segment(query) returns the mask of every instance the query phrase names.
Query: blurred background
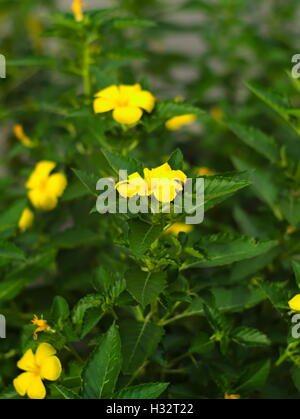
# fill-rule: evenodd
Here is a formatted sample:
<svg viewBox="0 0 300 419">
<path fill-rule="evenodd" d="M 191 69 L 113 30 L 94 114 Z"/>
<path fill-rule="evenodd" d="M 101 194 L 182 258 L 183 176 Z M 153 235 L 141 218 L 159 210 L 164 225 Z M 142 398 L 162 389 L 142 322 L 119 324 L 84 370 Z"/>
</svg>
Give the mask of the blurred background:
<svg viewBox="0 0 300 419">
<path fill-rule="evenodd" d="M 254 123 L 271 134 L 282 134 L 278 126 L 274 127 L 273 116 L 250 92 L 244 83 L 249 81 L 292 94 L 292 86 L 287 82 L 292 65 L 291 57 L 298 52 L 300 5 L 298 0 L 187 0 L 150 0 L 143 2 L 136 0 L 84 0 L 85 9 L 115 8 L 120 16 L 135 16 L 156 21 L 156 27 L 130 29 L 120 34 L 105 32 L 104 43 L 97 48 L 110 48 L 112 41 L 118 47 L 118 38 L 122 46 L 124 36 L 130 45 L 127 56 L 115 50 L 110 55 L 112 62 L 110 68 L 100 69 L 101 63 L 94 62 L 95 76 L 101 85 L 108 83 L 112 74 L 124 82 L 133 82 L 138 73 L 139 80 L 145 80 L 159 99 L 170 99 L 178 96 L 191 102 L 211 113 L 213 119 L 220 118 L 224 113 L 232 114 L 242 122 Z M 1 135 L 0 154 L 6 153 L 8 141 L 14 141 L 11 137 L 11 125 L 18 121 L 18 113 L 22 111 L 22 117 L 36 90 L 51 101 L 48 87 L 53 83 L 59 84 L 67 90 L 68 81 L 74 74 L 65 66 L 65 80 L 61 79 L 61 72 L 54 72 L 57 66 L 62 66 L 74 53 L 68 49 L 68 42 L 63 44 L 48 31 L 51 26 L 51 15 L 60 10 L 70 14 L 72 0 L 37 0 L 0 0 L 1 35 L 1 53 L 7 57 L 7 79 L 1 81 L 0 101 Z M 232 146 L 230 138 L 234 136 L 218 124 L 208 122 L 193 126 L 173 138 L 175 145 L 185 144 L 185 157 L 193 164 L 198 164 L 199 159 L 222 170 L 230 170 L 232 165 L 224 155 L 228 156 Z M 37 135 L 42 135 L 31 110 L 27 115 L 27 127 L 38 131 Z M 46 57 L 56 58 L 56 63 L 48 61 Z M 234 148 L 240 145 L 234 142 Z"/>
</svg>

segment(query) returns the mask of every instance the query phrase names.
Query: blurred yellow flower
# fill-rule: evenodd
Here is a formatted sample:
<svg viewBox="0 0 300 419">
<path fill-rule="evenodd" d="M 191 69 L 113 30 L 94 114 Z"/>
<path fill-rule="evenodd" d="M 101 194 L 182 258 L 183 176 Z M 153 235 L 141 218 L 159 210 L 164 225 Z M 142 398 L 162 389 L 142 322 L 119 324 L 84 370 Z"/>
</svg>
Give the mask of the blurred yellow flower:
<svg viewBox="0 0 300 419">
<path fill-rule="evenodd" d="M 62 173 L 49 174 L 56 167 L 56 163 L 51 161 L 41 161 L 36 166 L 25 185 L 28 190 L 28 196 L 32 204 L 35 208 L 47 211 L 54 209 L 57 205 L 58 199 L 63 193 L 67 185 L 67 177 Z"/>
<path fill-rule="evenodd" d="M 165 232 L 167 234 L 171 234 L 175 236 L 179 236 L 177 235 L 182 232 L 188 234 L 193 230 L 193 226 L 191 225 L 179 222 L 177 222 L 170 226 Z"/>
<path fill-rule="evenodd" d="M 114 110 L 113 111 L 113 119 L 119 123 L 129 125 L 137 123 L 141 118 L 143 114 L 143 111 L 152 112 L 155 105 L 155 97 L 148 91 L 144 90 L 143 91 L 139 83 L 134 85 L 112 85 L 100 91 L 95 95 L 95 99 L 93 105 L 95 113 L 102 113 Z"/>
<path fill-rule="evenodd" d="M 81 22 L 82 21 L 84 17 L 82 7 L 83 9 L 83 1 L 81 0 L 73 0 L 72 6 L 71 7 L 75 18 L 77 22 Z"/>
<path fill-rule="evenodd" d="M 202 167 L 198 169 L 197 170 L 197 174 L 200 176 L 212 176 L 216 174 L 214 171 L 206 167 Z"/>
<path fill-rule="evenodd" d="M 60 361 L 55 355 L 56 351 L 54 347 L 47 343 L 41 343 L 38 347 L 34 355 L 31 349 L 26 351 L 22 358 L 17 362 L 17 367 L 26 372 L 21 374 L 12 381 L 15 389 L 19 395 L 24 396 L 27 394 L 30 399 L 44 399 L 46 396 L 46 390 L 42 380 L 47 379 L 45 380 L 55 381 L 60 377 L 62 369 Z"/>
<path fill-rule="evenodd" d="M 286 230 L 286 233 L 290 235 L 296 232 L 297 230 L 298 229 L 294 226 L 289 225 Z"/>
<path fill-rule="evenodd" d="M 144 169 L 144 179 L 136 172 L 129 176 L 127 180 L 118 182 L 116 188 L 122 197 L 129 197 L 129 198 L 137 194 L 141 196 L 147 196 L 153 193 L 157 200 L 164 203 L 173 201 L 179 191 L 183 190 L 182 184 L 186 181 L 186 176 L 181 170 L 172 170 L 168 163 L 164 164 L 151 170 L 147 168 Z"/>
<path fill-rule="evenodd" d="M 212 107 L 210 111 L 211 115 L 214 120 L 219 121 L 224 117 L 224 113 L 222 109 L 218 106 L 213 106 L 215 107 Z"/>
<path fill-rule="evenodd" d="M 38 333 L 41 332 L 46 331 L 50 331 L 51 329 L 49 325 L 48 327 L 47 320 L 43 320 L 42 316 L 40 320 L 35 314 L 33 320 L 31 320 L 31 323 L 38 326 L 36 330 L 33 333 L 34 339 L 38 339 Z"/>
<path fill-rule="evenodd" d="M 14 134 L 18 140 L 22 142 L 26 147 L 33 147 L 34 144 L 33 143 L 27 135 L 25 134 L 23 126 L 20 124 L 16 124 L 13 128 Z"/>
<path fill-rule="evenodd" d="M 193 123 L 196 119 L 196 115 L 194 114 L 187 114 L 183 115 L 177 116 L 171 118 L 166 121 L 165 125 L 168 130 L 177 130 L 186 125 Z"/>
<path fill-rule="evenodd" d="M 240 395 L 236 394 L 231 394 L 225 393 L 224 398 L 225 399 L 240 399 Z"/>
<path fill-rule="evenodd" d="M 295 295 L 291 300 L 290 299 L 288 303 L 290 308 L 295 311 L 300 311 L 300 294 Z"/>
<path fill-rule="evenodd" d="M 22 213 L 20 218 L 18 224 L 19 229 L 23 232 L 30 228 L 32 226 L 34 219 L 34 215 L 32 211 L 28 208 L 25 208 Z"/>
</svg>

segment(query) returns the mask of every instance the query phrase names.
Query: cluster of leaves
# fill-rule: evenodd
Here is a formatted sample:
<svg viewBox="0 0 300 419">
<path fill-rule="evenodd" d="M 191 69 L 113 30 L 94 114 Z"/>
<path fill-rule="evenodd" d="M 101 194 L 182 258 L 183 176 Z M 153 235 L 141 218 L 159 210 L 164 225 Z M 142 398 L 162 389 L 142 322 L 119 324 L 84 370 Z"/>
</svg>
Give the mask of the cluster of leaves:
<svg viewBox="0 0 300 419">
<path fill-rule="evenodd" d="M 0 311 L 7 319 L 7 339 L 0 339 L 0 398 L 17 397 L 10 383 L 17 373 L 16 362 L 25 350 L 45 340 L 57 348 L 63 367 L 63 374 L 59 381 L 50 385 L 48 396 L 54 398 L 94 398 L 221 397 L 226 393 L 237 393 L 244 397 L 296 397 L 300 386 L 300 361 L 297 341 L 290 336 L 291 325 L 288 302 L 300 285 L 299 243 L 300 205 L 300 173 L 299 154 L 300 115 L 297 100 L 300 88 L 296 80 L 290 82 L 283 73 L 290 60 L 285 51 L 289 38 L 277 39 L 276 24 L 270 26 L 265 46 L 261 41 L 255 25 L 236 17 L 253 13 L 258 2 L 232 2 L 186 1 L 177 12 L 198 11 L 208 24 L 193 26 L 169 22 L 166 17 L 169 10 L 165 2 L 123 1 L 117 7 L 86 12 L 84 22 L 77 23 L 71 13 L 57 12 L 54 2 L 49 2 L 46 17 L 31 19 L 38 1 L 23 2 L 22 16 L 28 24 L 23 38 L 21 24 L 18 33 L 5 38 L 10 76 L 2 85 L 0 112 L 3 129 L 9 132 L 13 123 L 22 123 L 36 146 L 30 149 L 10 138 L 2 158 L 0 234 Z M 164 161 L 196 179 L 195 167 L 210 166 L 218 173 L 205 178 L 205 221 L 189 234 L 181 233 L 176 237 L 165 232 L 172 223 L 183 221 L 183 214 L 100 214 L 95 211 L 97 180 L 101 177 L 116 177 L 120 169 L 142 173 L 143 167 L 156 167 Z M 57 208 L 49 213 L 37 212 L 33 228 L 21 234 L 18 230 L 18 220 L 27 203 L 24 183 L 34 164 L 41 160 L 54 160 L 66 172 L 68 186 Z M 110 114 L 94 115 L 92 108 L 93 93 L 112 84 L 138 82 L 159 98 L 153 112 L 144 116 L 137 126 L 125 129 L 113 120 Z M 201 59 L 170 53 L 156 46 L 167 35 L 176 32 L 181 36 L 192 33 L 206 42 L 206 52 Z M 195 113 L 204 134 L 186 130 L 170 134 L 164 123 L 172 116 Z M 184 63 L 192 66 L 197 74 L 195 82 L 184 84 L 173 77 L 172 68 Z M 250 63 L 239 56 L 243 44 L 249 48 L 253 64 L 262 66 L 254 83 L 241 84 L 249 75 L 245 70 Z M 35 326 L 29 324 L 34 314 L 44 315 L 52 331 L 40 334 L 36 343 L 31 336 Z M 19 23 L 20 15 L 14 10 L 16 1 L 0 1 L 0 7 Z M 227 62 L 223 76 L 212 70 L 214 55 Z M 278 15 L 289 24 L 292 4 L 281 4 Z M 217 104 L 211 96 L 212 87 L 224 87 L 224 94 Z M 208 110 L 217 105 L 223 117 L 216 122 Z M 183 91 L 190 100 L 181 102 L 174 100 L 175 93 Z M 233 94 L 239 88 L 248 93 L 242 101 Z M 154 91 L 150 81 L 156 77 L 163 87 Z M 21 39 L 27 39 L 29 31 L 33 40 L 30 47 Z M 178 89 L 169 90 L 169 83 Z M 268 17 L 275 18 L 272 9 Z"/>
</svg>

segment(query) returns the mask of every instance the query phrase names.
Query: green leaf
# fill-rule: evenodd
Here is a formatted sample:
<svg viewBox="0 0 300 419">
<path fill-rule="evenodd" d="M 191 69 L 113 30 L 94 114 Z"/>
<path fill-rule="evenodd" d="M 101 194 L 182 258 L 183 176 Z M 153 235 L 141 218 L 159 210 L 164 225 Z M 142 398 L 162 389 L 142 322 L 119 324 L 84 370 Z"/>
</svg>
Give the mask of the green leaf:
<svg viewBox="0 0 300 419">
<path fill-rule="evenodd" d="M 204 237 L 193 247 L 198 253 L 199 260 L 191 263 L 188 261 L 183 264 L 181 269 L 186 269 L 194 267 L 199 267 L 206 268 L 227 265 L 239 261 L 256 257 L 269 251 L 277 245 L 277 241 L 271 240 L 266 240 L 260 241 L 244 236 L 238 236 L 230 234 L 220 234 L 211 236 Z M 197 256 L 197 254 L 193 252 L 193 256 Z"/>
<path fill-rule="evenodd" d="M 9 259 L 24 260 L 25 258 L 24 252 L 20 249 L 14 244 L 10 242 L 2 240 L 0 240 L 0 260 L 3 258 Z"/>
<path fill-rule="evenodd" d="M 74 227 L 76 228 L 71 228 L 64 231 L 55 235 L 51 241 L 51 245 L 56 248 L 72 249 L 78 247 L 85 245 L 86 246 L 90 244 L 91 245 L 98 241 L 98 235 L 92 231 L 79 227 Z"/>
<path fill-rule="evenodd" d="M 293 261 L 292 264 L 293 269 L 295 276 L 296 281 L 299 288 L 300 288 L 300 263 L 295 261 Z"/>
<path fill-rule="evenodd" d="M 81 397 L 77 394 L 69 389 L 61 385 L 56 384 L 52 384 L 51 387 L 52 387 L 60 394 L 65 398 L 63 399 L 81 399 Z"/>
<path fill-rule="evenodd" d="M 180 149 L 177 148 L 171 155 L 168 161 L 168 163 L 174 171 L 175 170 L 182 170 L 183 162 L 183 155 Z"/>
<path fill-rule="evenodd" d="M 230 196 L 235 192 L 244 188 L 252 184 L 249 180 L 243 179 L 241 173 L 237 173 L 226 176 L 210 176 L 205 178 L 205 184 L 204 188 L 205 196 L 204 195 L 205 210 L 210 209 Z"/>
<path fill-rule="evenodd" d="M 240 379 L 241 384 L 233 391 L 239 393 L 249 393 L 259 389 L 266 381 L 269 374 L 271 365 L 270 360 L 259 362 L 252 364 L 246 368 L 246 371 L 242 375 Z"/>
<path fill-rule="evenodd" d="M 146 383 L 142 384 L 133 386 L 125 388 L 116 393 L 113 398 L 116 399 L 153 399 L 157 398 L 165 391 L 169 384 L 170 383 Z"/>
<path fill-rule="evenodd" d="M 124 374 L 131 374 L 141 367 L 146 360 L 152 355 L 161 339 L 164 332 L 163 328 L 148 322 L 138 322 L 134 320 L 126 320 L 121 323 L 120 327 L 121 339 L 122 343 L 123 365 L 122 369 Z"/>
<path fill-rule="evenodd" d="M 279 150 L 275 140 L 258 129 L 252 127 L 248 127 L 238 123 L 231 121 L 225 121 L 226 126 L 230 129 L 244 142 L 249 146 L 262 155 L 274 163 L 279 160 Z"/>
<path fill-rule="evenodd" d="M 54 323 L 62 322 L 69 317 L 70 312 L 68 303 L 67 302 L 64 298 L 60 296 L 56 296 L 53 301 L 51 309 L 51 318 Z"/>
<path fill-rule="evenodd" d="M 96 189 L 96 187 L 98 179 L 96 175 L 89 173 L 89 174 L 81 170 L 77 169 L 72 169 L 75 174 L 85 187 L 91 195 L 97 196 Z"/>
<path fill-rule="evenodd" d="M 14 279 L 2 281 L 0 283 L 0 302 L 10 300 L 17 296 L 21 291 L 27 284 L 29 280 L 21 278 L 23 279 Z"/>
<path fill-rule="evenodd" d="M 178 116 L 186 114 L 196 114 L 197 116 L 201 116 L 205 115 L 205 112 L 199 108 L 186 103 L 181 102 L 167 101 L 159 101 L 157 104 L 156 108 L 156 112 L 159 117 L 164 119 L 168 119 L 175 116 Z"/>
<path fill-rule="evenodd" d="M 127 157 L 125 157 L 119 154 L 102 149 L 103 150 L 101 150 L 111 167 L 117 175 L 118 173 L 119 175 L 119 170 L 126 170 L 128 171 L 128 175 L 133 173 L 135 172 L 139 172 L 142 176 L 143 174 L 143 165 L 137 160 L 133 158 Z"/>
<path fill-rule="evenodd" d="M 91 399 L 108 398 L 112 396 L 121 368 L 121 345 L 119 333 L 116 325 L 113 324 L 103 338 L 89 358 L 83 371 L 83 394 L 84 398 Z"/>
<path fill-rule="evenodd" d="M 150 247 L 153 243 L 156 240 L 160 237 L 162 230 L 162 225 L 149 224 L 141 221 L 137 218 L 128 221 L 129 229 L 128 237 L 130 249 L 135 255 L 139 257 L 143 255 Z"/>
<path fill-rule="evenodd" d="M 138 269 L 133 269 L 128 271 L 125 275 L 128 290 L 135 299 L 144 307 L 150 303 L 158 297 L 160 293 L 164 290 L 166 283 L 166 272 L 144 272 Z"/>
<path fill-rule="evenodd" d="M 239 170 L 243 170 L 248 171 L 251 182 L 254 190 L 256 194 L 262 201 L 267 203 L 273 209 L 278 202 L 278 197 L 280 190 L 280 186 L 277 184 L 276 173 L 268 167 L 264 167 L 260 164 L 251 160 L 248 155 L 247 157 L 232 157 L 233 165 Z"/>
<path fill-rule="evenodd" d="M 100 294 L 89 294 L 80 299 L 74 307 L 72 311 L 72 320 L 75 325 L 77 330 L 80 332 L 83 321 L 85 315 L 88 309 L 97 308 L 98 312 L 102 313 L 101 306 L 103 302 L 103 296 Z"/>
<path fill-rule="evenodd" d="M 239 327 L 234 330 L 231 335 L 232 339 L 239 344 L 245 346 L 261 346 L 270 345 L 271 343 L 268 337 L 263 333 L 256 329 L 247 327 Z"/>
</svg>

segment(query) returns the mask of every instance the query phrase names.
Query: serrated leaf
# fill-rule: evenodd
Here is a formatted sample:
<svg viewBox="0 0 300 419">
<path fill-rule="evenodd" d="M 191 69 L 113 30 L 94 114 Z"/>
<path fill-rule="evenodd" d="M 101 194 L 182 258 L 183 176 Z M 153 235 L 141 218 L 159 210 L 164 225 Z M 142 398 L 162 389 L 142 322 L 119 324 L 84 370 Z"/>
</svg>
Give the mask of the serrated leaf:
<svg viewBox="0 0 300 419">
<path fill-rule="evenodd" d="M 165 391 L 169 384 L 170 383 L 147 383 L 125 388 L 120 391 L 114 395 L 114 399 L 153 399 L 157 398 Z"/>
<path fill-rule="evenodd" d="M 164 119 L 168 119 L 175 116 L 178 116 L 186 114 L 196 114 L 197 116 L 201 116 L 205 115 L 205 112 L 201 109 L 192 105 L 186 103 L 170 101 L 159 101 L 157 104 L 156 108 L 156 112 L 159 117 Z"/>
<path fill-rule="evenodd" d="M 270 341 L 268 337 L 263 333 L 256 329 L 247 327 L 239 327 L 234 330 L 231 335 L 232 339 L 239 344 L 245 346 L 261 346 L 270 345 Z"/>
<path fill-rule="evenodd" d="M 274 139 L 258 129 L 252 127 L 248 127 L 238 123 L 231 121 L 225 121 L 226 126 L 230 129 L 245 143 L 259 153 L 274 163 L 279 160 L 279 150 L 277 145 Z"/>
<path fill-rule="evenodd" d="M 268 361 L 258 362 L 250 365 L 242 375 L 240 379 L 241 384 L 235 389 L 235 393 L 249 393 L 260 388 L 266 381 L 269 374 L 271 365 L 270 360 L 266 360 Z"/>
<path fill-rule="evenodd" d="M 134 320 L 130 320 L 126 321 L 123 321 L 120 326 L 120 331 L 122 344 L 123 364 L 122 369 L 124 374 L 131 374 L 141 367 L 146 360 L 152 355 L 162 337 L 164 332 L 163 328 L 148 322 L 138 322 Z"/>
<path fill-rule="evenodd" d="M 143 167 L 142 163 L 135 159 L 130 157 L 125 157 L 119 154 L 102 149 L 102 152 L 110 165 L 116 174 L 119 174 L 119 170 L 127 170 L 129 174 L 133 173 L 137 171 L 141 174 L 143 174 Z"/>
<path fill-rule="evenodd" d="M 265 253 L 277 246 L 277 241 L 271 240 L 266 240 L 260 241 L 244 236 L 237 236 L 230 234 L 220 234 L 202 238 L 194 247 L 199 253 L 199 261 L 191 262 L 192 263 L 186 262 L 183 264 L 181 269 L 187 269 L 193 267 L 200 267 L 204 268 L 220 266 L 231 264 L 231 263 L 255 257 Z"/>
<path fill-rule="evenodd" d="M 168 163 L 174 171 L 175 170 L 182 170 L 183 162 L 183 155 L 180 149 L 177 148 L 171 155 L 168 161 Z"/>
<path fill-rule="evenodd" d="M 92 399 L 109 398 L 113 394 L 118 377 L 120 372 L 122 360 L 121 359 L 121 345 L 120 338 L 117 326 L 113 324 L 90 356 L 83 371 L 83 394 L 85 399 Z"/>
<path fill-rule="evenodd" d="M 125 275 L 126 282 L 128 290 L 135 299 L 144 307 L 150 303 L 158 297 L 165 287 L 166 283 L 166 274 L 163 272 L 144 272 L 138 269 L 133 269 L 128 271 Z"/>
<path fill-rule="evenodd" d="M 52 387 L 59 393 L 65 398 L 63 399 L 81 399 L 81 397 L 77 394 L 71 390 L 62 385 L 54 384 L 52 384 Z"/>
<path fill-rule="evenodd" d="M 158 225 L 145 223 L 138 219 L 134 219 L 129 221 L 128 220 L 129 230 L 128 237 L 130 249 L 135 255 L 139 257 L 143 255 L 150 247 L 153 243 L 156 240 L 160 237 L 162 230 L 162 226 Z"/>
</svg>

